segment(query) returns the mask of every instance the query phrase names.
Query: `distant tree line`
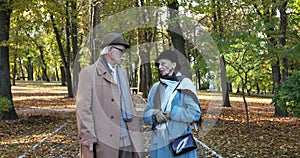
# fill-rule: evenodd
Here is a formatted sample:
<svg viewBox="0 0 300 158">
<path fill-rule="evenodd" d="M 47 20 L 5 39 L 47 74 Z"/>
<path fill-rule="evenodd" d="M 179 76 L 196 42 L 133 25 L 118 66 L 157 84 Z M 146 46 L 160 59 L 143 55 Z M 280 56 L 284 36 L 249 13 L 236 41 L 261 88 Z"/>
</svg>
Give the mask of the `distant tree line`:
<svg viewBox="0 0 300 158">
<path fill-rule="evenodd" d="M 132 45 L 143 45 L 136 50 L 130 50 L 138 53 L 129 53 L 123 66 L 127 71 L 131 87 L 138 87 L 138 91 L 146 97 L 153 83 L 158 80 L 157 73 L 153 60 L 160 51 L 169 47 L 177 50 L 187 61 L 183 66 L 185 75 L 192 78 L 198 90 L 205 90 L 209 88 L 210 79 L 215 81 L 215 88 L 223 91 L 223 106 L 230 106 L 229 93 L 240 93 L 244 95 L 263 94 L 280 94 L 280 85 L 286 81 L 288 77 L 293 75 L 300 71 L 300 35 L 299 31 L 300 25 L 300 2 L 296 0 L 262 1 L 231 0 L 225 1 L 217 0 L 179 1 L 175 0 L 160 1 L 139 1 L 127 0 L 118 2 L 114 1 L 82 0 L 36 1 L 7 0 L 0 3 L 0 96 L 12 101 L 11 86 L 16 84 L 14 80 L 28 80 L 59 81 L 68 87 L 68 97 L 74 97 L 76 93 L 77 74 L 84 65 L 80 63 L 90 64 L 97 60 L 100 50 L 96 42 L 100 38 L 90 32 L 108 18 L 116 14 L 129 9 L 148 6 L 165 7 L 170 8 L 167 14 L 170 21 L 163 23 L 162 17 L 153 15 L 149 16 L 146 11 L 140 18 L 154 20 L 156 25 L 152 27 L 140 27 L 122 32 L 126 39 Z M 214 60 L 218 65 L 219 70 L 212 70 L 203 52 L 211 51 L 209 47 L 201 48 L 196 46 L 192 35 L 199 35 L 195 32 L 190 32 L 184 36 L 177 33 L 187 31 L 181 22 L 190 16 L 205 28 L 214 42 L 219 54 Z M 13 119 L 18 118 L 13 107 L 3 115 L 4 119 Z M 286 112 L 277 106 L 278 102 L 275 102 L 275 115 L 286 115 Z M 112 30 L 116 27 L 124 27 L 116 20 L 111 23 Z M 86 61 L 81 61 L 79 57 L 86 57 Z M 88 49 L 83 45 L 88 43 Z M 192 31 L 196 29 L 187 28 Z M 127 25 L 131 24 L 129 20 Z M 204 39 L 204 36 L 198 39 Z"/>
</svg>

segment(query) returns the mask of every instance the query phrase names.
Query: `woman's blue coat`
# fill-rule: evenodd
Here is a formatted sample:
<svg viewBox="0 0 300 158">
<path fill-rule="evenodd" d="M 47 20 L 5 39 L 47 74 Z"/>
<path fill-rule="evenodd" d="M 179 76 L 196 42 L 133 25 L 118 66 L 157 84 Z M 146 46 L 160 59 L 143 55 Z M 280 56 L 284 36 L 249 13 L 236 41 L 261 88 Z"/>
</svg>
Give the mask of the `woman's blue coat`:
<svg viewBox="0 0 300 158">
<path fill-rule="evenodd" d="M 169 147 L 169 142 L 173 139 L 178 137 L 184 134 L 191 133 L 192 131 L 189 125 L 190 123 L 195 121 L 199 119 L 201 114 L 200 108 L 198 104 L 193 100 L 191 96 L 185 94 L 178 91 L 171 103 L 171 111 L 170 120 L 168 123 L 167 130 L 165 130 L 161 133 L 152 130 L 152 135 L 150 149 L 150 158 L 171 158 L 175 156 L 173 156 Z M 159 82 L 154 84 L 149 93 L 148 99 L 148 103 L 144 111 L 144 122 L 149 125 L 152 126 L 154 122 L 153 113 L 155 110 L 153 103 L 154 96 L 157 88 L 158 88 Z M 196 150 L 177 156 L 179 158 L 192 158 L 196 157 Z"/>
</svg>

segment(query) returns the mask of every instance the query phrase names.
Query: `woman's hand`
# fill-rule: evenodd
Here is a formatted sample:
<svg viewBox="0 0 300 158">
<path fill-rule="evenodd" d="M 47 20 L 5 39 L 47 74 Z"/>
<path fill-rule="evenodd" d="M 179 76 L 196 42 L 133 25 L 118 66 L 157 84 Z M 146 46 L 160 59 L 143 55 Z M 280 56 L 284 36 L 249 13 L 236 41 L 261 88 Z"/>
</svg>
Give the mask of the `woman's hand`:
<svg viewBox="0 0 300 158">
<path fill-rule="evenodd" d="M 153 115 L 155 119 L 158 124 L 166 123 L 168 120 L 168 119 L 164 113 L 162 111 L 157 109 L 156 111 L 155 109 L 155 113 L 154 111 Z"/>
<path fill-rule="evenodd" d="M 171 120 L 170 119 L 171 112 L 163 112 L 163 113 L 167 119 L 167 120 Z"/>
</svg>

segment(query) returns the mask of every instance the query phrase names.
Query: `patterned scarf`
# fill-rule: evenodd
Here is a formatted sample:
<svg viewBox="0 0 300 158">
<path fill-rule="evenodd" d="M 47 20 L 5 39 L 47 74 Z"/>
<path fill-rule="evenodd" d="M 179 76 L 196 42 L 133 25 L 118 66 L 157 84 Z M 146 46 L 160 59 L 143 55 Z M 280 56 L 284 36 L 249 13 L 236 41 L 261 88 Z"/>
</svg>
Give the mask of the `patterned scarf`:
<svg viewBox="0 0 300 158">
<path fill-rule="evenodd" d="M 168 81 L 170 81 L 170 83 L 174 83 L 177 82 L 177 85 L 183 76 L 176 76 L 176 74 L 174 73 L 170 76 L 160 76 L 160 81 L 157 89 L 155 93 L 153 101 L 153 106 L 154 104 L 155 109 L 161 109 L 162 102 L 163 103 L 166 101 L 162 101 L 165 99 L 165 93 Z"/>
</svg>

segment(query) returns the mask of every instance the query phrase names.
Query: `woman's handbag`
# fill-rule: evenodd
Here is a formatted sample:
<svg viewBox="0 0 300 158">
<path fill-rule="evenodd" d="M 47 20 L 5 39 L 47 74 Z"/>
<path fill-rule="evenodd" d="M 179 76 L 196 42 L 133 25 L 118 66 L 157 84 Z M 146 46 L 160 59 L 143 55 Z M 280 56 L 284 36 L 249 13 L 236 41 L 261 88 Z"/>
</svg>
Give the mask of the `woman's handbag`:
<svg viewBox="0 0 300 158">
<path fill-rule="evenodd" d="M 184 153 L 188 152 L 192 150 L 197 149 L 197 146 L 193 136 L 190 132 L 189 134 L 186 134 L 174 139 L 175 140 L 172 140 L 170 144 L 171 151 L 172 151 L 174 156 L 180 155 Z"/>
</svg>

